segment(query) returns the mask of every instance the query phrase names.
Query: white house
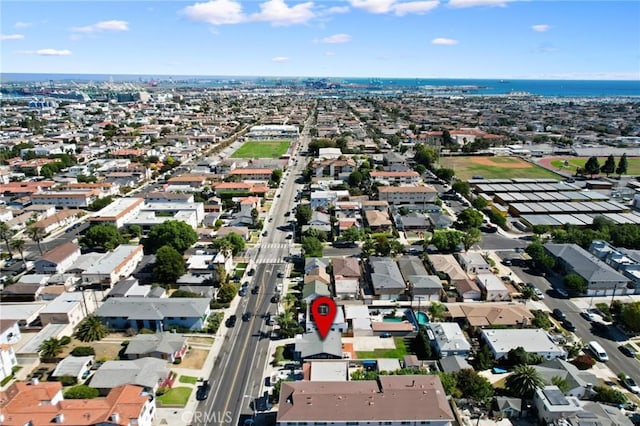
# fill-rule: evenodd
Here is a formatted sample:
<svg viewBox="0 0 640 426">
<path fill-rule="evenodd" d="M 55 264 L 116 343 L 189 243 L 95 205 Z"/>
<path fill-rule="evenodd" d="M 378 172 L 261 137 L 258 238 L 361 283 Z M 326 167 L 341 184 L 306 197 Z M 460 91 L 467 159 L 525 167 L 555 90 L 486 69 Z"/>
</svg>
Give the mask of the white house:
<svg viewBox="0 0 640 426">
<path fill-rule="evenodd" d="M 66 242 L 44 253 L 42 257 L 34 262 L 36 273 L 41 274 L 52 274 L 65 273 L 79 257 L 81 253 L 80 248 L 78 245 L 72 242 Z"/>
<path fill-rule="evenodd" d="M 431 323 L 427 324 L 427 335 L 440 357 L 444 357 L 453 355 L 457 355 L 465 357 L 468 356 L 471 350 L 471 345 L 464 335 L 459 325 L 454 322 L 444 322 L 442 323 Z"/>
<path fill-rule="evenodd" d="M 483 329 L 481 332 L 481 337 L 488 345 L 496 360 L 507 356 L 510 350 L 522 347 L 526 352 L 538 354 L 547 359 L 561 358 L 566 359 L 567 353 L 565 350 L 553 343 L 544 329 Z"/>
<path fill-rule="evenodd" d="M 499 277 L 491 273 L 483 273 L 476 276 L 476 282 L 481 289 L 485 300 L 490 301 L 503 301 L 510 300 L 510 293 L 508 289 Z"/>
<path fill-rule="evenodd" d="M 458 261 L 463 269 L 468 273 L 477 274 L 485 273 L 490 272 L 491 268 L 488 263 L 480 253 L 472 252 L 468 252 L 466 253 L 460 253 L 457 255 Z"/>
<path fill-rule="evenodd" d="M 120 245 L 113 251 L 106 254 L 97 262 L 86 269 L 82 274 L 82 281 L 85 283 L 101 283 L 110 287 L 121 279 L 127 277 L 132 274 L 137 266 L 143 258 L 143 247 L 140 245 Z"/>
<path fill-rule="evenodd" d="M 0 345 L 0 381 L 4 379 L 12 374 L 12 368 L 18 364 L 17 361 L 13 346 L 9 345 Z"/>
</svg>

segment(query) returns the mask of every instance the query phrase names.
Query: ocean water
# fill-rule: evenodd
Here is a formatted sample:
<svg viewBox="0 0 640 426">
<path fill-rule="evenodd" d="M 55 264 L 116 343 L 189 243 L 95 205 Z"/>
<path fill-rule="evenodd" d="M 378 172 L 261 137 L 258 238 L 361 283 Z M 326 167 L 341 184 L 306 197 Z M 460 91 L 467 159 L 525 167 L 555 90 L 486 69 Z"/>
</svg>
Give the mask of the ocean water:
<svg viewBox="0 0 640 426">
<path fill-rule="evenodd" d="M 48 74 L 4 73 L 0 75 L 0 84 L 23 82 L 74 82 L 78 83 L 111 81 L 116 82 L 127 82 L 146 84 L 152 81 L 160 85 L 164 84 L 205 87 L 217 87 L 238 84 L 258 85 L 267 87 L 272 86 L 294 85 L 303 86 L 310 83 L 319 82 L 350 90 L 365 90 L 420 91 L 427 94 L 442 95 L 491 95 L 524 94 L 546 97 L 640 97 L 640 80 L 564 80 L 470 79 L 372 78 L 315 78 L 223 76 L 180 76 L 158 75 L 118 75 L 96 74 Z"/>
</svg>

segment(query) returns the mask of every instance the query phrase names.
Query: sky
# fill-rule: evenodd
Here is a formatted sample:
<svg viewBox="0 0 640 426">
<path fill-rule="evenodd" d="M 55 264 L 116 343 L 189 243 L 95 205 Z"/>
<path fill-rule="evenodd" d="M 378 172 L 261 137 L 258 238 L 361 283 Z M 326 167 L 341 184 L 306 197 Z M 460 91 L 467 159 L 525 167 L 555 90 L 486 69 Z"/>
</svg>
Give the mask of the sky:
<svg viewBox="0 0 640 426">
<path fill-rule="evenodd" d="M 2 0 L 0 4 L 0 71 L 4 73 L 43 73 L 237 76 L 425 78 L 600 79 L 640 80 L 640 1 L 506 0 L 311 0 L 295 2 L 291 0 L 116 1 L 71 0 L 63 1 Z"/>
</svg>

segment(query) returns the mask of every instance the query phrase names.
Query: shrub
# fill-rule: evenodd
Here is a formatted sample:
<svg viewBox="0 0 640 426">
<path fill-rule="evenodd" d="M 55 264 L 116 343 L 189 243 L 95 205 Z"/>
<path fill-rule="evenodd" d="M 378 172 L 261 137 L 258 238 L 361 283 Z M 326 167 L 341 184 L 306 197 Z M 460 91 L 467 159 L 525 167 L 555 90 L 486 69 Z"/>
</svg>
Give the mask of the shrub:
<svg viewBox="0 0 640 426">
<path fill-rule="evenodd" d="M 93 347 L 87 346 L 78 346 L 73 349 L 70 354 L 73 356 L 78 356 L 76 357 L 84 356 L 88 356 L 95 355 L 95 350 Z"/>
<path fill-rule="evenodd" d="M 64 375 L 59 378 L 60 383 L 64 386 L 72 386 L 77 384 L 77 378 L 73 376 L 69 375 Z"/>
<path fill-rule="evenodd" d="M 574 365 L 580 370 L 586 370 L 592 367 L 596 363 L 594 359 L 590 356 L 585 354 L 586 355 L 580 355 L 573 360 L 572 363 Z"/>
<path fill-rule="evenodd" d="M 156 396 L 161 396 L 165 394 L 168 390 L 168 388 L 164 387 L 160 388 L 158 388 L 156 392 Z"/>
<path fill-rule="evenodd" d="M 594 400 L 600 402 L 618 404 L 623 404 L 627 402 L 626 396 L 621 392 L 619 390 L 604 386 L 597 386 L 593 388 L 596 394 Z"/>
<path fill-rule="evenodd" d="M 64 394 L 64 399 L 90 399 L 95 398 L 99 396 L 99 392 L 97 389 L 84 385 L 77 385 L 67 390 Z"/>
<path fill-rule="evenodd" d="M 71 337 L 67 336 L 64 336 L 60 338 L 60 344 L 64 346 L 65 345 L 69 345 L 67 344 L 71 343 Z"/>
<path fill-rule="evenodd" d="M 182 360 L 182 358 L 181 357 L 177 357 L 173 362 L 173 364 L 177 364 L 175 365 L 181 364 Z"/>
</svg>

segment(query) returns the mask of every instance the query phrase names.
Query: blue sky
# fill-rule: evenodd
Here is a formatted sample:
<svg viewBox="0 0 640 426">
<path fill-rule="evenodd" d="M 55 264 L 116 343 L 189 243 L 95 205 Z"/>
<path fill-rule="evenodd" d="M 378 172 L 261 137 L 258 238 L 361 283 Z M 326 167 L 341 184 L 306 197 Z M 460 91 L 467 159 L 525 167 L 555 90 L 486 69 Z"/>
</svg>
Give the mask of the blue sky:
<svg viewBox="0 0 640 426">
<path fill-rule="evenodd" d="M 640 2 L 636 1 L 391 0 L 295 1 L 288 0 L 138 1 L 55 1 L 3 0 L 1 6 L 0 71 L 6 72 L 75 73 L 165 75 L 312 76 L 343 77 L 476 78 L 640 79 Z"/>
</svg>

